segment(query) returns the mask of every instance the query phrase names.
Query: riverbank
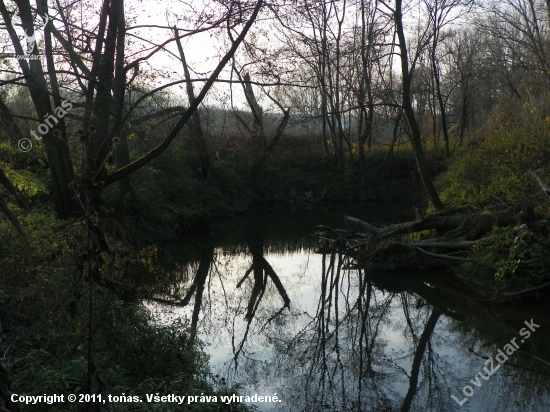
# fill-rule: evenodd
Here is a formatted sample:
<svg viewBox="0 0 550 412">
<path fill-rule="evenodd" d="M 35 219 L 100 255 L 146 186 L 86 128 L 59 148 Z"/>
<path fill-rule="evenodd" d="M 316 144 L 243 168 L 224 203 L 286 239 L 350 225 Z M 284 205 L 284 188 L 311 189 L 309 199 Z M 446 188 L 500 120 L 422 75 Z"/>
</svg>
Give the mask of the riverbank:
<svg viewBox="0 0 550 412">
<path fill-rule="evenodd" d="M 285 205 L 289 207 L 307 207 L 323 205 L 333 205 L 339 202 L 355 202 L 365 204 L 374 201 L 392 200 L 418 206 L 427 205 L 421 184 L 417 176 L 414 159 L 409 151 L 402 154 L 390 174 L 386 168 L 385 153 L 380 151 L 372 154 L 372 175 L 366 183 L 361 183 L 357 171 L 351 169 L 341 173 L 329 170 L 322 162 L 310 170 L 303 165 L 293 167 L 272 167 L 269 162 L 265 170 L 253 179 L 247 175 L 247 169 L 232 161 L 214 161 L 212 175 L 208 181 L 202 181 L 194 168 L 196 160 L 191 155 L 184 161 L 179 160 L 161 159 L 138 171 L 132 181 L 132 192 L 127 205 L 127 213 L 123 225 L 130 237 L 156 243 L 165 242 L 181 234 L 195 234 L 203 232 L 212 220 L 234 216 L 265 205 Z M 117 189 L 106 190 L 106 202 L 114 210 L 118 201 Z"/>
<path fill-rule="evenodd" d="M 170 403 L 149 403 L 145 401 L 147 393 L 162 396 L 174 394 L 217 397 L 238 394 L 238 387 L 228 387 L 210 373 L 202 342 L 195 337 L 188 321 L 179 319 L 169 324 L 159 325 L 142 303 L 143 298 L 160 293 L 168 279 L 169 257 L 154 246 L 138 250 L 123 241 L 109 237 L 110 245 L 116 253 L 116 258 L 104 255 L 105 263 L 96 269 L 82 264 L 81 256 L 86 253 L 85 227 L 80 221 L 60 221 L 50 213 L 36 208 L 32 212 L 18 217 L 26 231 L 33 253 L 33 262 L 26 261 L 25 246 L 16 232 L 8 226 L 2 226 L 3 247 L 1 251 L 0 271 L 3 275 L 0 285 L 0 350 L 6 375 L 2 379 L 2 394 L 73 394 L 77 396 L 88 393 L 88 383 L 94 395 L 123 397 L 140 397 L 144 403 L 117 402 L 116 411 L 173 410 Z M 45 403 L 19 406 L 21 411 L 45 411 Z M 190 410 L 210 411 L 214 405 L 196 402 Z M 48 411 L 67 411 L 67 404 L 48 405 Z M 97 372 L 90 381 L 86 375 L 90 361 Z M 247 410 L 243 405 L 234 404 L 234 410 Z"/>
</svg>

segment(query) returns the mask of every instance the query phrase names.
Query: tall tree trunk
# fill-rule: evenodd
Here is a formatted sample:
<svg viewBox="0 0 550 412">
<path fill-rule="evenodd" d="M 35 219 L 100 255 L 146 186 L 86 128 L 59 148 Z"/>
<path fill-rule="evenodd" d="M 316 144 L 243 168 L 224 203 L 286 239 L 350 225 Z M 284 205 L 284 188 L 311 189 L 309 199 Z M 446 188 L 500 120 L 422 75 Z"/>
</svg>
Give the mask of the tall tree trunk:
<svg viewBox="0 0 550 412">
<path fill-rule="evenodd" d="M 127 141 L 127 128 L 122 123 L 127 70 L 124 65 L 125 51 L 125 17 L 124 0 L 111 0 L 110 5 L 104 3 L 100 23 L 100 28 L 96 43 L 96 49 L 88 89 L 87 102 L 87 113 L 92 116 L 91 122 L 95 127 L 95 132 L 90 133 L 85 143 L 84 161 L 86 165 L 83 169 L 83 179 L 86 191 L 86 200 L 95 204 L 102 204 L 101 195 L 103 185 L 98 186 L 98 182 L 104 181 L 108 173 L 103 165 L 113 157 L 118 171 L 130 163 Z M 119 182 L 119 198 L 114 217 L 121 222 L 125 216 L 126 204 L 131 188 L 129 176 L 123 176 Z M 101 55 L 101 46 L 104 42 L 104 50 Z M 93 98 L 94 88 L 97 92 Z M 105 33 L 104 41 L 101 33 Z M 89 120 L 85 118 L 84 125 Z M 101 30 L 105 27 L 106 31 Z"/>
<path fill-rule="evenodd" d="M 83 124 L 84 128 L 89 132 L 82 146 L 82 180 L 84 201 L 86 205 L 92 205 L 97 206 L 101 204 L 101 194 L 102 188 L 96 184 L 100 181 L 104 181 L 106 174 L 103 162 L 107 156 L 101 157 L 100 153 L 107 144 L 110 122 L 110 115 L 112 108 L 112 98 L 111 94 L 113 83 L 118 23 L 117 15 L 119 11 L 120 0 L 114 0 L 111 5 L 109 0 L 104 0 L 102 6 L 98 28 L 92 66 L 87 87 L 85 105 L 85 114 Z"/>
<path fill-rule="evenodd" d="M 108 140 L 111 123 L 111 111 L 115 109 L 112 93 L 114 88 L 114 82 L 115 60 L 117 53 L 117 42 L 120 20 L 123 16 L 123 0 L 112 0 L 108 12 L 108 23 L 103 54 L 102 54 L 98 65 L 97 88 L 96 95 L 93 105 L 93 117 L 92 121 L 97 131 L 95 137 L 92 141 L 90 146 L 92 150 L 87 155 L 93 154 L 95 162 L 95 173 L 99 173 L 102 168 L 101 165 L 105 159 L 110 147 Z"/>
<path fill-rule="evenodd" d="M 360 177 L 360 183 L 363 188 L 366 177 L 366 162 L 364 150 L 365 143 L 370 151 L 372 142 L 372 127 L 374 119 L 374 101 L 372 91 L 371 73 L 372 67 L 371 55 L 373 39 L 373 31 L 375 26 L 373 21 L 367 21 L 366 15 L 367 11 L 365 3 L 365 0 L 361 0 L 361 57 L 362 71 L 361 82 L 359 92 L 359 105 L 361 108 L 360 123 L 364 118 L 365 124 L 364 130 L 359 130 L 360 134 L 358 144 L 358 161 Z M 369 24 L 369 29 L 367 34 L 367 24 Z M 368 102 L 365 106 L 365 98 Z"/>
<path fill-rule="evenodd" d="M 201 124 L 200 114 L 197 109 L 193 114 L 191 121 L 191 130 L 199 156 L 201 167 L 201 175 L 204 180 L 208 180 L 211 173 L 211 161 Z M 174 26 L 175 37 L 186 81 L 186 89 L 189 102 L 191 105 L 195 100 L 195 95 L 190 75 L 183 48 L 180 41 L 178 29 Z"/>
<path fill-rule="evenodd" d="M 434 186 L 430 179 L 429 172 L 425 155 L 422 145 L 420 130 L 412 105 L 411 94 L 410 90 L 412 77 L 409 68 L 408 54 L 402 18 L 402 0 L 396 0 L 396 6 L 394 16 L 399 43 L 402 74 L 402 79 L 403 107 L 411 132 L 411 138 L 419 173 L 425 188 L 434 206 L 438 210 L 442 210 L 444 207 Z"/>
<path fill-rule="evenodd" d="M 53 126 L 43 136 L 44 143 L 51 175 L 51 183 L 56 213 L 59 218 L 67 218 L 72 214 L 74 205 L 69 185 L 74 179 L 74 172 L 70 158 L 67 141 L 62 136 L 58 139 L 53 137 Z M 44 74 L 44 70 L 39 59 L 33 59 L 28 62 L 23 59 L 18 59 L 20 67 L 25 77 L 28 89 L 39 120 L 42 121 L 55 113 L 50 102 L 50 94 Z M 29 0 L 16 0 L 15 2 L 18 8 L 23 28 L 27 34 L 34 33 L 32 8 Z M 3 0 L 0 0 L 0 11 L 16 53 L 21 56 L 25 54 L 11 21 L 10 15 Z M 30 52 L 34 56 L 39 56 L 36 44 Z M 64 120 L 58 118 L 60 122 Z"/>
<path fill-rule="evenodd" d="M 129 131 L 125 124 L 122 124 L 122 120 L 127 78 L 127 71 L 124 67 L 125 49 L 125 21 L 124 0 L 119 3 L 120 9 L 118 15 L 117 30 L 115 74 L 113 84 L 113 102 L 115 118 L 112 135 L 118 137 L 119 143 L 113 154 L 116 167 L 119 169 L 130 163 L 130 158 L 127 137 Z M 115 213 L 115 219 L 121 223 L 126 215 L 127 203 L 132 190 L 131 184 L 129 176 L 125 176 L 118 182 L 119 190 L 119 197 Z"/>
<path fill-rule="evenodd" d="M 329 138 L 328 133 L 329 129 L 328 96 L 326 82 L 328 58 L 327 35 L 327 19 L 324 17 L 321 38 L 321 48 L 320 65 L 321 67 L 319 79 L 321 94 L 321 108 L 323 124 L 323 134 L 325 150 L 328 157 L 329 167 L 333 168 L 333 154 L 331 150 L 329 150 Z M 326 7 L 323 3 L 323 11 L 325 17 L 326 15 Z"/>
</svg>

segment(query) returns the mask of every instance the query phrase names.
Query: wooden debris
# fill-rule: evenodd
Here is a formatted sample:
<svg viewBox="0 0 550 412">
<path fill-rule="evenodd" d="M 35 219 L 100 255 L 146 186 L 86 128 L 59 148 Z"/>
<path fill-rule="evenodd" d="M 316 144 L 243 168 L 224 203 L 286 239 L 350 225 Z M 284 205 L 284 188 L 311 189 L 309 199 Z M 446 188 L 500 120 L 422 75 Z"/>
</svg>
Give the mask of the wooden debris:
<svg viewBox="0 0 550 412">
<path fill-rule="evenodd" d="M 507 225 L 516 221 L 513 213 L 509 210 L 483 214 L 471 207 L 464 207 L 445 211 L 440 211 L 415 221 L 389 225 L 385 227 L 378 227 L 351 216 L 343 216 L 348 230 L 336 229 L 326 226 L 317 226 L 317 235 L 321 242 L 321 246 L 330 250 L 337 250 L 370 264 L 377 269 L 409 269 L 441 266 L 443 261 L 470 262 L 497 271 L 498 267 L 470 259 L 468 255 L 474 246 L 488 239 L 482 237 L 496 225 Z M 419 238 L 424 231 L 430 231 L 436 236 L 429 239 L 411 239 L 410 235 L 416 233 Z"/>
</svg>

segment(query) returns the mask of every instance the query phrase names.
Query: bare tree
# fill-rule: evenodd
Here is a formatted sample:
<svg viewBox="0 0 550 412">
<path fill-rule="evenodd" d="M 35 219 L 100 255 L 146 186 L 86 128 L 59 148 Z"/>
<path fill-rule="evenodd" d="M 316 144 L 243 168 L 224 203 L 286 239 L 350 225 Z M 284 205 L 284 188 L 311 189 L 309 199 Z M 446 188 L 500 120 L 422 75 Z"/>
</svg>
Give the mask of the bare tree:
<svg viewBox="0 0 550 412">
<path fill-rule="evenodd" d="M 443 209 L 443 205 L 430 177 L 427 163 L 421 140 L 420 129 L 412 104 L 411 90 L 412 76 L 411 68 L 414 68 L 418 55 L 418 51 L 411 64 L 409 61 L 408 48 L 406 40 L 403 22 L 402 5 L 402 0 L 395 0 L 395 9 L 391 9 L 394 17 L 400 52 L 402 80 L 402 103 L 404 112 L 408 122 L 411 134 L 411 139 L 416 158 L 419 173 L 425 188 L 434 206 L 438 210 Z"/>
<path fill-rule="evenodd" d="M 490 1 L 481 3 L 481 9 L 484 13 L 483 17 L 475 20 L 477 26 L 490 35 L 490 39 L 500 46 L 507 56 L 508 63 L 504 66 L 521 68 L 530 75 L 537 72 L 543 75 L 543 81 L 540 86 L 543 93 L 547 92 L 550 79 L 550 58 L 547 45 L 547 25 L 543 24 L 543 19 L 540 15 L 539 3 L 535 0 L 507 0 L 502 2 Z M 519 94 L 517 87 L 514 93 Z"/>
<path fill-rule="evenodd" d="M 97 30 L 92 33 L 81 28 L 81 34 L 65 12 L 67 8 L 58 3 L 59 20 L 65 26 L 65 34 L 55 26 L 53 19 L 49 18 L 45 31 L 45 42 L 48 80 L 40 59 L 18 60 L 39 119 L 47 119 L 53 111 L 52 104 L 60 108 L 62 98 L 59 83 L 56 76 L 59 72 L 68 73 L 54 65 L 52 38 L 56 39 L 70 60 L 69 66 L 74 76 L 72 85 L 78 85 L 83 98 L 84 115 L 81 119 L 83 128 L 79 135 L 83 143 L 82 162 L 82 204 L 100 206 L 102 189 L 116 182 L 121 182 L 119 208 L 123 216 L 124 203 L 129 189 L 129 175 L 145 165 L 166 149 L 193 115 L 225 66 L 242 42 L 256 18 L 263 4 L 263 0 L 241 5 L 232 4 L 219 20 L 214 21 L 208 28 L 217 27 L 224 22 L 235 28 L 241 26 L 242 30 L 235 39 L 198 94 L 183 112 L 179 107 L 180 118 L 161 144 L 136 160 L 131 162 L 126 144 L 127 122 L 139 103 L 148 97 L 175 84 L 169 83 L 150 91 L 129 106 L 125 105 L 125 96 L 128 88 L 139 72 L 139 64 L 154 56 L 168 44 L 175 41 L 173 37 L 162 43 L 154 46 L 151 52 L 128 61 L 125 50 L 128 29 L 125 25 L 125 15 L 124 0 L 104 0 L 100 8 Z M 69 151 L 69 142 L 63 120 L 60 119 L 55 137 L 53 128 L 44 137 L 51 173 L 51 178 L 57 213 L 60 217 L 69 217 L 74 209 L 73 201 L 74 173 Z M 12 13 L 1 0 L 0 11 L 13 46 L 17 54 L 24 55 L 23 48 L 11 20 Z M 28 33 L 33 33 L 33 10 L 29 0 L 17 0 L 17 4 L 23 28 Z M 118 168 L 114 173 L 108 173 L 105 165 L 113 156 Z M 40 15 L 49 15 L 45 1 L 41 0 L 36 11 Z M 198 30 L 187 30 L 178 38 L 193 35 Z M 39 55 L 35 44 L 31 51 L 33 56 Z M 76 35 L 81 35 L 81 42 L 75 41 Z"/>
<path fill-rule="evenodd" d="M 69 217 L 73 210 L 73 194 L 69 186 L 75 177 L 69 151 L 67 134 L 65 129 L 63 116 L 55 116 L 55 109 L 61 107 L 61 99 L 57 85 L 57 77 L 50 64 L 47 72 L 52 89 L 51 95 L 46 78 L 46 73 L 39 58 L 38 46 L 34 43 L 28 53 L 32 58 L 28 61 L 22 58 L 18 59 L 21 71 L 25 77 L 27 86 L 38 118 L 53 123 L 55 122 L 49 118 L 54 117 L 60 134 L 54 137 L 54 127 L 46 128 L 47 132 L 43 136 L 49 166 L 52 178 L 51 182 L 57 215 L 61 217 Z M 4 0 L 0 0 L 0 12 L 13 47 L 17 55 L 22 56 L 26 55 L 11 18 L 13 12 L 8 10 Z M 34 36 L 34 23 L 33 10 L 29 0 L 15 0 L 23 29 L 28 36 Z M 37 2 L 40 7 L 39 13 L 46 16 L 48 12 L 46 1 Z M 48 28 L 53 22 L 48 22 L 45 31 L 47 49 L 50 37 Z M 52 93 L 54 106 L 50 100 Z"/>
<path fill-rule="evenodd" d="M 211 171 L 211 161 L 203 131 L 201 124 L 200 112 L 196 110 L 193 115 L 191 125 L 191 131 L 199 156 L 201 167 L 201 175 L 206 181 L 210 177 Z M 186 90 L 189 103 L 192 104 L 195 99 L 195 95 L 192 81 L 182 45 L 179 36 L 179 32 L 176 26 L 174 26 L 175 37 L 186 82 Z"/>
<path fill-rule="evenodd" d="M 459 0 L 423 0 L 428 12 L 429 23 L 432 31 L 431 36 L 431 43 L 429 52 L 436 95 L 440 113 L 443 133 L 445 144 L 445 153 L 447 158 L 451 156 L 447 119 L 447 113 L 445 100 L 443 96 L 441 82 L 441 74 L 438 51 L 438 47 L 443 40 L 444 35 L 443 28 L 451 21 L 456 19 L 460 16 L 460 12 L 456 10 L 459 6 L 468 6 L 469 1 Z M 459 14 L 451 17 L 451 12 Z"/>
</svg>

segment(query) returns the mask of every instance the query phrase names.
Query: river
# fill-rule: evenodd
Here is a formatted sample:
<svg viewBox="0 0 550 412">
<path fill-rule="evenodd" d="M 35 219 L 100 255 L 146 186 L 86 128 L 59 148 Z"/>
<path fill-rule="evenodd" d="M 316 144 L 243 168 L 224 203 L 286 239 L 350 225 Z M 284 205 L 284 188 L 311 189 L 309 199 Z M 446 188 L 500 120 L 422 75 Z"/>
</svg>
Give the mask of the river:
<svg viewBox="0 0 550 412">
<path fill-rule="evenodd" d="M 342 226 L 341 215 L 346 213 L 373 223 L 382 224 L 411 219 L 406 206 L 389 203 L 373 203 L 364 208 L 344 204 L 336 207 L 263 208 L 227 221 L 212 224 L 209 235 L 182 239 L 171 246 L 170 252 L 181 265 L 181 281 L 173 285 L 173 294 L 162 298 L 186 303 L 184 307 L 155 303 L 148 303 L 161 323 L 180 317 L 197 327 L 199 338 L 204 342 L 214 377 L 219 385 L 241 384 L 241 395 L 276 396 L 277 402 L 260 402 L 254 397 L 252 403 L 262 411 L 537 411 L 550 411 L 550 322 L 547 307 L 498 303 L 458 278 L 452 271 L 377 273 L 366 270 L 347 257 L 337 253 L 322 254 L 317 252 L 317 239 L 311 235 L 316 224 Z"/>
</svg>

